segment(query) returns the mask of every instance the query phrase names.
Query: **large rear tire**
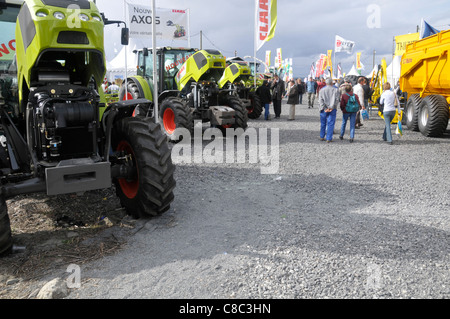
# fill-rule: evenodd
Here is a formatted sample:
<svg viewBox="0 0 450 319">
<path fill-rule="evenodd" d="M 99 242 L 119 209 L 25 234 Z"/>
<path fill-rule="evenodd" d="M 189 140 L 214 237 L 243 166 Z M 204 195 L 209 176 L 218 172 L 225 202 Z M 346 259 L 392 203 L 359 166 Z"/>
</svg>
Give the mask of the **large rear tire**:
<svg viewBox="0 0 450 319">
<path fill-rule="evenodd" d="M 12 239 L 10 221 L 7 211 L 7 207 L 5 199 L 1 196 L 0 197 L 0 256 L 3 256 L 11 252 L 12 244 Z"/>
<path fill-rule="evenodd" d="M 161 102 L 160 117 L 164 133 L 166 134 L 171 141 L 178 141 L 180 140 L 179 136 L 178 139 L 175 134 L 175 130 L 179 128 L 183 128 L 187 129 L 192 136 L 194 129 L 194 125 L 193 114 L 191 109 L 182 99 L 175 97 L 169 97 Z"/>
<path fill-rule="evenodd" d="M 155 216 L 168 210 L 174 198 L 173 191 L 176 183 L 173 177 L 175 167 L 172 162 L 171 157 L 171 152 L 168 145 L 167 138 L 162 131 L 159 124 L 153 123 L 151 119 L 135 118 L 124 118 L 118 122 L 114 132 L 113 146 L 116 151 L 122 151 L 127 155 L 131 156 L 129 163 L 136 171 L 135 177 L 131 180 L 121 179 L 115 179 L 116 192 L 123 206 L 129 214 L 136 218 L 151 216 Z"/>
<path fill-rule="evenodd" d="M 418 119 L 420 107 L 422 100 L 419 95 L 420 94 L 414 94 L 412 95 L 411 95 L 406 104 L 406 109 L 405 113 L 406 117 L 406 125 L 409 130 L 418 131 L 419 131 Z"/>
<path fill-rule="evenodd" d="M 443 135 L 446 130 L 448 124 L 449 118 L 449 106 L 446 101 L 445 97 L 438 95 L 429 95 L 423 99 L 419 109 L 418 122 L 419 129 L 422 134 L 427 137 L 439 137 Z"/>
</svg>

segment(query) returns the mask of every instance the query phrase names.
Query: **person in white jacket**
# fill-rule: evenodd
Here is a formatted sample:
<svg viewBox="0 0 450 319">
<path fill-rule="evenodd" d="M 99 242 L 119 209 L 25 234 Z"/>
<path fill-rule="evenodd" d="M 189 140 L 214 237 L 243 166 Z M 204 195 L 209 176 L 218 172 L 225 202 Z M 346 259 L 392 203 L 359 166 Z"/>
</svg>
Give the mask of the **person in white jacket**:
<svg viewBox="0 0 450 319">
<path fill-rule="evenodd" d="M 363 104 L 365 99 L 364 94 L 364 90 L 363 85 L 365 81 L 364 77 L 360 77 L 358 80 L 358 84 L 353 87 L 353 91 L 358 97 L 359 101 L 362 101 L 362 108 L 364 108 Z M 363 124 L 361 122 L 360 115 L 360 111 L 358 111 L 356 117 L 356 121 L 355 128 L 359 129 Z"/>
</svg>

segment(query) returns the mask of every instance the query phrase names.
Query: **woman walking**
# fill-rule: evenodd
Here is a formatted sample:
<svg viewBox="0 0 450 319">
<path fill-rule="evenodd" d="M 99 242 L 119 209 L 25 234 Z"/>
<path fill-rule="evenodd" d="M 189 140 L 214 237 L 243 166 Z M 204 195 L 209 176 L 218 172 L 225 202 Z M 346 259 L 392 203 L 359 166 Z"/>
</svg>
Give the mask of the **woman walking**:
<svg viewBox="0 0 450 319">
<path fill-rule="evenodd" d="M 397 95 L 391 90 L 391 86 L 389 82 L 386 82 L 383 86 L 384 91 L 380 98 L 380 104 L 384 105 L 383 110 L 383 115 L 385 122 L 385 126 L 383 136 L 383 140 L 387 142 L 388 144 L 393 145 L 392 137 L 391 128 L 391 123 L 395 116 L 396 108 L 395 104 L 397 101 L 397 105 L 401 105 L 398 101 Z"/>
<path fill-rule="evenodd" d="M 299 93 L 298 86 L 296 85 L 294 80 L 291 80 L 289 84 L 288 93 L 288 99 L 287 104 L 290 105 L 289 115 L 288 120 L 294 120 L 295 118 L 295 106 L 299 101 Z"/>
<path fill-rule="evenodd" d="M 345 91 L 341 97 L 340 107 L 343 113 L 343 120 L 339 137 L 342 141 L 344 136 L 347 122 L 350 118 L 350 144 L 354 141 L 356 122 L 356 117 L 360 107 L 362 107 L 357 94 L 353 93 L 351 85 L 345 85 Z"/>
</svg>

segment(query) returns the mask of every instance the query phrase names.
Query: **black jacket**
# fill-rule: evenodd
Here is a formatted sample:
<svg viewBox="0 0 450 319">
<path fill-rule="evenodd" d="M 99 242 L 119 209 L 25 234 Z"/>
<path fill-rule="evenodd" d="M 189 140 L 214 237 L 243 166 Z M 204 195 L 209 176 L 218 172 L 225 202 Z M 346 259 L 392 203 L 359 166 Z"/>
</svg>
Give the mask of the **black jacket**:
<svg viewBox="0 0 450 319">
<path fill-rule="evenodd" d="M 263 85 L 259 87 L 258 87 L 256 92 L 260 98 L 263 105 L 268 104 L 270 104 L 272 100 L 272 98 L 269 86 L 268 85 Z"/>
<path fill-rule="evenodd" d="M 285 84 L 283 80 L 279 79 L 279 81 L 277 82 L 273 82 L 271 86 L 272 92 L 272 99 L 275 100 L 282 100 L 282 98 L 285 94 Z"/>
</svg>

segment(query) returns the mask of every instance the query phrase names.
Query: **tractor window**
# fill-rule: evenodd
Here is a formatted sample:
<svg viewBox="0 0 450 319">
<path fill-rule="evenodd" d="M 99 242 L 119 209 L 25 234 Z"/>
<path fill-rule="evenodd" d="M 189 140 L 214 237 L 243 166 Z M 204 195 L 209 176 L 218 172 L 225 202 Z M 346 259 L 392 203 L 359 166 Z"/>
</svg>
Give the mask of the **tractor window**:
<svg viewBox="0 0 450 319">
<path fill-rule="evenodd" d="M 178 89 L 177 88 L 176 82 L 175 78 L 178 72 L 189 57 L 193 55 L 196 52 L 193 50 L 168 50 L 165 54 L 164 73 L 165 77 L 164 81 L 165 89 L 174 90 Z"/>
</svg>

